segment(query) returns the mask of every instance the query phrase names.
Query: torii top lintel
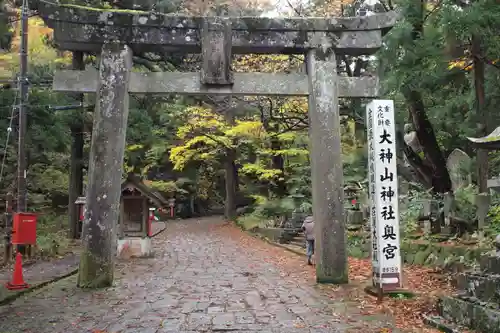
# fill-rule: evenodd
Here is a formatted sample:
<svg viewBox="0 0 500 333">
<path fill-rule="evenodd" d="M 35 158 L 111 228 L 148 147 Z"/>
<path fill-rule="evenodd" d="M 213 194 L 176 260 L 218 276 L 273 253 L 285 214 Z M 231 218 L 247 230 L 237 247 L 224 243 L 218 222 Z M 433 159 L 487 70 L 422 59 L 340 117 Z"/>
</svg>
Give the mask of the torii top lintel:
<svg viewBox="0 0 500 333">
<path fill-rule="evenodd" d="M 326 42 L 334 48 L 336 53 L 356 55 L 373 53 L 382 46 L 382 37 L 396 22 L 399 17 L 398 12 L 390 12 L 362 17 L 332 18 L 280 18 L 258 17 L 203 17 L 181 16 L 143 11 L 98 9 L 80 6 L 58 4 L 39 0 L 32 5 L 50 28 L 54 28 L 54 39 L 60 49 L 74 51 L 99 52 L 103 43 L 110 40 L 118 40 L 129 45 L 135 52 L 156 51 L 161 50 L 188 53 L 201 53 L 201 31 L 203 27 L 213 30 L 225 30 L 229 35 L 232 53 L 252 53 L 301 54 L 312 48 L 324 47 Z"/>
</svg>

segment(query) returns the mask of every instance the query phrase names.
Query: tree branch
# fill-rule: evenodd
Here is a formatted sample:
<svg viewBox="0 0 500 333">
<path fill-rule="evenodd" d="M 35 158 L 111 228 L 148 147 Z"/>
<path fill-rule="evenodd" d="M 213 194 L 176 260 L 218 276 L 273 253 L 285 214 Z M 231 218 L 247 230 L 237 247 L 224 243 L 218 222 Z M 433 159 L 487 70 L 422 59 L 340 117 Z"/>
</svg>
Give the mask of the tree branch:
<svg viewBox="0 0 500 333">
<path fill-rule="evenodd" d="M 402 146 L 404 155 L 415 172 L 419 182 L 427 188 L 432 188 L 432 178 L 428 175 L 432 175 L 432 171 L 429 167 L 425 165 L 423 161 L 406 143 L 404 139 L 403 135 L 401 131 L 396 131 L 396 135 L 397 141 Z"/>
<path fill-rule="evenodd" d="M 443 2 L 443 0 L 440 0 L 439 2 L 435 4 L 434 8 L 426 14 L 423 20 L 424 22 L 434 13 L 442 6 Z"/>
<path fill-rule="evenodd" d="M 300 121 L 297 121 L 296 123 L 291 126 L 289 126 L 286 128 L 282 130 L 271 135 L 269 136 L 272 138 L 276 137 L 279 135 L 292 131 L 296 131 L 306 129 L 308 126 L 301 127 L 299 128 Z"/>
<path fill-rule="evenodd" d="M 495 63 L 489 59 L 483 56 L 478 56 L 478 58 L 485 62 L 487 64 L 494 67 L 495 68 L 500 70 L 500 65 L 499 65 Z"/>
<path fill-rule="evenodd" d="M 287 3 L 290 8 L 294 10 L 293 11 L 299 16 L 302 16 L 302 13 L 291 4 L 290 0 L 287 0 Z"/>
</svg>

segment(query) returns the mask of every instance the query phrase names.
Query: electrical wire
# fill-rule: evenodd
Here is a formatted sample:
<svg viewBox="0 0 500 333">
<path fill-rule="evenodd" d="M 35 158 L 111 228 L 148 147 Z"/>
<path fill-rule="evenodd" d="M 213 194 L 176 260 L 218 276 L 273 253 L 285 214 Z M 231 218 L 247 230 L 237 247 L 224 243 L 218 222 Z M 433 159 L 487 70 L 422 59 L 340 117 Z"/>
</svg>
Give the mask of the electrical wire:
<svg viewBox="0 0 500 333">
<path fill-rule="evenodd" d="M 2 182 L 3 178 L 3 173 L 5 165 L 7 154 L 8 145 L 10 137 L 10 135 L 12 131 L 12 127 L 14 116 L 15 111 L 18 106 L 17 103 L 18 91 L 16 91 L 16 95 L 15 95 L 11 113 L 9 125 L 7 129 L 6 141 L 5 142 L 4 151 L 2 159 L 2 161 L 0 169 L 0 183 Z"/>
<path fill-rule="evenodd" d="M 25 105 L 28 109 L 31 108 L 45 108 L 50 109 L 53 111 L 62 111 L 82 109 L 82 108 L 87 109 L 92 106 L 82 105 L 84 106 L 76 105 L 69 105 L 65 106 L 68 108 L 64 109 L 58 109 L 59 105 L 55 104 L 25 104 Z M 0 109 L 11 108 L 11 106 L 0 106 Z"/>
<path fill-rule="evenodd" d="M 7 22 L 7 24 L 9 24 L 20 21 L 21 19 L 21 17 L 17 17 L 14 19 L 9 19 Z M 28 14 L 28 18 L 34 17 L 39 15 L 38 14 L 37 11 L 33 11 L 35 12 Z"/>
<path fill-rule="evenodd" d="M 37 87 L 35 86 L 42 85 L 49 85 L 53 83 L 53 79 L 52 78 L 48 78 L 46 79 L 38 80 L 34 80 L 34 83 L 30 83 L 30 86 Z M 9 85 L 17 84 L 18 82 L 18 80 L 14 79 L 0 79 L 0 84 L 11 84 Z"/>
</svg>

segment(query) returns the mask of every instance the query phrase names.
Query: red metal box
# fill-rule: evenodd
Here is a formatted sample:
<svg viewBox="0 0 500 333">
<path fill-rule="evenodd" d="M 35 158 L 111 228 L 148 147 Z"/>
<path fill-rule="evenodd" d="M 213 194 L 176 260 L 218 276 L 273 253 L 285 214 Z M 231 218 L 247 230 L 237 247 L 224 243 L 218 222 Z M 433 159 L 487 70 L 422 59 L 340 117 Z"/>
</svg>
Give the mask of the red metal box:
<svg viewBox="0 0 500 333">
<path fill-rule="evenodd" d="M 36 232 L 37 218 L 35 214 L 31 213 L 14 213 L 13 220 L 12 239 L 11 243 L 14 244 L 32 245 L 36 244 Z"/>
</svg>

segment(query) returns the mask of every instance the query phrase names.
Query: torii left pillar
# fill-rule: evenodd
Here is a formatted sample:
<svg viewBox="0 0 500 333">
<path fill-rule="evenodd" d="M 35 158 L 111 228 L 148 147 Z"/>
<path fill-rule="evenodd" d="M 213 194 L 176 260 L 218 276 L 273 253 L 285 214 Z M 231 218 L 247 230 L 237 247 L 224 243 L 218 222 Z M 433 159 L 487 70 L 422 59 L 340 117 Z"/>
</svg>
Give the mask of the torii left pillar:
<svg viewBox="0 0 500 333">
<path fill-rule="evenodd" d="M 113 282 L 114 260 L 116 248 L 116 228 L 120 210 L 121 182 L 125 145 L 127 123 L 129 110 L 129 98 L 128 89 L 132 64 L 132 52 L 128 46 L 114 42 L 110 42 L 103 45 L 101 55 L 96 106 L 94 116 L 89 168 L 88 187 L 86 197 L 86 211 L 84 216 L 82 237 L 84 248 L 80 261 L 78 281 L 78 287 L 95 288 L 111 286 Z"/>
<path fill-rule="evenodd" d="M 315 221 L 316 258 L 316 278 L 318 283 L 324 283 L 343 284 L 348 282 L 347 254 L 345 250 L 344 200 L 339 103 L 337 66 L 334 53 L 326 36 L 323 37 L 323 47 L 309 51 L 306 58 L 306 65 L 309 81 L 309 125 L 312 189 L 313 216 Z"/>
</svg>

